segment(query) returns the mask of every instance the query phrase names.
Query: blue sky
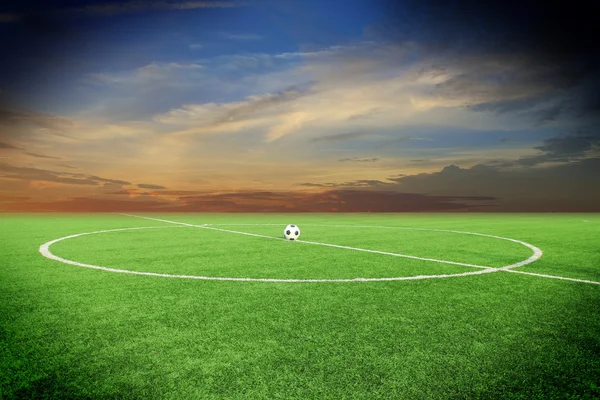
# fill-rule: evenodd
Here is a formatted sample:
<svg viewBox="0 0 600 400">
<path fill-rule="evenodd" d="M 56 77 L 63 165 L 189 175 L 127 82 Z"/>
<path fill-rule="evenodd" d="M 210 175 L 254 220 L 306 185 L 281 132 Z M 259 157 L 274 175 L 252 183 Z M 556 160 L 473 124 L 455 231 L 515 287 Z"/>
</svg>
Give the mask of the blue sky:
<svg viewBox="0 0 600 400">
<path fill-rule="evenodd" d="M 123 2 L 27 2 L 0 9 L 0 35 L 13 39 L 0 43 L 0 52 L 8 55 L 0 73 L 0 151 L 6 195 L 24 192 L 33 200 L 50 198 L 60 201 L 75 196 L 103 198 L 119 191 L 128 199 L 141 195 L 136 182 L 148 182 L 157 187 L 190 191 L 316 190 L 321 187 L 352 188 L 360 180 L 362 189 L 408 191 L 416 178 L 404 182 L 396 177 L 441 173 L 450 164 L 467 171 L 480 165 L 500 173 L 545 173 L 600 156 L 596 97 L 598 51 L 588 43 L 589 29 L 582 21 L 570 34 L 571 44 L 528 16 L 560 18 L 556 10 L 527 7 L 513 9 L 500 3 L 469 2 L 460 10 L 448 2 L 338 1 L 291 1 L 276 0 L 219 2 L 150 0 Z M 456 195 L 470 195 L 469 174 L 465 174 L 464 186 L 456 188 Z M 417 186 L 423 195 L 435 195 L 440 188 Z M 293 159 L 294 168 L 280 168 Z M 106 177 L 94 184 L 92 177 Z"/>
</svg>

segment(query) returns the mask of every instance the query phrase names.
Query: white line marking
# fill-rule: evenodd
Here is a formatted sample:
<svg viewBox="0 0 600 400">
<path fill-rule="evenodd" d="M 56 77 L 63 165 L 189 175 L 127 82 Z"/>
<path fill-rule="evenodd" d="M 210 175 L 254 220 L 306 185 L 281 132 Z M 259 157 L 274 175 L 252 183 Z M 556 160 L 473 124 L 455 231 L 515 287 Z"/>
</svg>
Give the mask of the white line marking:
<svg viewBox="0 0 600 400">
<path fill-rule="evenodd" d="M 529 272 L 524 271 L 520 271 L 509 269 L 504 270 L 507 272 L 523 274 L 529 275 L 546 278 L 556 279 L 584 283 L 600 285 L 600 282 L 593 281 L 581 279 L 570 278 L 558 276 L 549 275 Z"/>
<path fill-rule="evenodd" d="M 123 228 L 75 234 L 50 241 L 40 246 L 39 251 L 44 257 L 67 264 L 104 271 L 136 275 L 153 276 L 157 277 L 170 278 L 225 281 L 241 281 L 279 283 L 324 283 L 382 281 L 417 280 L 426 279 L 445 278 L 484 274 L 498 271 L 491 268 L 477 271 L 455 274 L 433 275 L 424 275 L 404 277 L 376 278 L 333 279 L 288 279 L 266 278 L 246 278 L 218 277 L 166 274 L 112 268 L 83 263 L 62 258 L 51 253 L 50 248 L 51 245 L 61 241 L 82 236 L 103 233 L 133 230 L 171 228 L 182 228 L 182 226 L 154 226 L 150 227 L 145 227 Z"/>
<path fill-rule="evenodd" d="M 502 270 L 506 270 L 519 267 L 533 262 L 540 258 L 543 254 L 542 250 L 526 242 L 515 239 L 493 235 L 471 232 L 451 230 L 422 228 L 398 227 L 383 226 L 347 225 L 331 225 L 309 224 L 303 224 L 303 226 L 324 227 L 358 228 L 396 229 L 406 230 L 429 231 L 473 235 L 509 241 L 520 244 L 531 249 L 533 252 L 532 256 L 525 260 L 500 268 Z M 212 226 L 216 225 L 223 226 L 281 226 L 281 224 L 209 224 Z M 491 267 L 479 266 L 459 263 L 458 265 L 462 265 L 479 268 L 493 268 Z M 417 259 L 432 261 L 436 261 L 432 259 L 418 258 Z M 453 262 L 438 260 L 441 262 L 452 264 Z M 337 246 L 335 245 L 321 244 L 328 246 Z M 306 242 L 298 239 L 298 242 Z M 404 256 L 410 258 L 411 256 Z"/>
<path fill-rule="evenodd" d="M 215 277 L 180 275 L 154 273 L 148 272 L 142 272 L 111 268 L 82 263 L 62 258 L 54 255 L 50 252 L 49 247 L 53 244 L 60 241 L 76 237 L 93 234 L 132 230 L 147 229 L 168 228 L 169 226 L 162 227 L 146 227 L 124 228 L 84 233 L 72 235 L 54 240 L 41 245 L 39 250 L 42 255 L 50 259 L 72 265 L 100 270 L 138 275 L 142 275 L 175 278 L 229 281 L 285 282 L 356 282 L 434 279 L 455 277 L 484 274 L 498 271 L 501 269 L 496 268 L 476 266 L 484 269 L 480 271 L 453 274 L 431 275 L 424 275 L 404 277 L 376 278 L 332 279 L 285 279 L 263 278 L 243 278 Z M 266 238 L 284 240 L 283 238 L 222 229 L 213 227 L 208 224 L 198 225 L 127 214 L 120 214 L 122 215 L 163 222 L 178 225 L 175 227 L 193 227 Z M 438 262 L 456 264 L 453 262 L 449 262 L 441 260 L 427 259 L 391 253 L 328 244 L 316 242 L 299 241 L 303 243 L 322 245 L 327 246 L 396 256 L 400 256 Z M 536 254 L 524 262 L 533 262 L 529 259 L 535 258 Z M 471 264 L 464 264 L 460 263 L 459 265 L 474 266 Z M 512 268 L 515 264 L 503 268 Z M 541 256 L 541 249 L 540 254 L 533 261 Z M 459 231 L 453 231 L 456 233 L 463 233 Z"/>
<path fill-rule="evenodd" d="M 471 264 L 449 261 L 430 258 L 426 258 L 401 254 L 381 251 L 365 249 L 339 245 L 308 241 L 300 240 L 296 242 L 331 247 L 359 251 L 377 254 L 387 255 L 400 257 L 419 260 L 426 261 L 448 264 L 470 267 L 484 269 L 496 269 L 488 266 L 483 266 Z"/>
<path fill-rule="evenodd" d="M 166 220 L 141 216 L 128 214 L 124 213 L 116 213 L 119 215 L 132 217 L 150 220 L 168 223 L 172 224 L 176 224 L 191 227 L 201 227 L 206 225 L 208 224 L 201 225 L 197 225 L 180 222 Z"/>
<path fill-rule="evenodd" d="M 477 268 L 484 269 L 493 269 L 493 267 L 485 266 L 449 261 L 430 258 L 426 258 L 389 252 L 358 248 L 346 246 L 301 240 L 296 240 L 297 243 L 302 243 L 323 246 L 371 253 L 406 258 L 455 265 Z M 213 230 L 230 233 L 280 240 L 286 240 L 283 238 L 230 230 L 215 228 L 206 224 L 202 225 L 184 224 L 191 227 L 196 227 Z M 119 214 L 123 215 L 157 221 L 178 224 L 183 224 L 178 222 L 126 214 Z"/>
<path fill-rule="evenodd" d="M 533 250 L 533 255 L 526 260 L 500 268 L 493 268 L 426 258 L 422 258 L 392 253 L 329 244 L 317 242 L 302 241 L 298 242 L 388 255 L 473 267 L 485 269 L 481 271 L 454 274 L 432 275 L 424 275 L 405 277 L 379 278 L 329 279 L 284 279 L 212 277 L 165 274 L 117 269 L 81 263 L 56 256 L 50 252 L 49 247 L 56 242 L 82 236 L 94 234 L 133 230 L 190 227 L 194 227 L 265 238 L 283 240 L 283 238 L 215 228 L 211 225 L 227 226 L 277 226 L 281 224 L 205 224 L 199 225 L 127 214 L 119 214 L 122 215 L 174 224 L 179 226 L 160 226 L 125 228 L 106 230 L 76 234 L 53 240 L 40 246 L 39 251 L 45 257 L 57 261 L 77 266 L 113 272 L 140 275 L 175 278 L 228 281 L 286 282 L 354 282 L 415 280 L 457 277 L 502 271 L 523 274 L 540 277 L 600 285 L 600 282 L 513 270 L 512 269 L 532 262 L 542 257 L 542 251 L 538 248 L 525 242 L 514 239 L 478 233 L 449 230 L 418 228 L 371 226 L 334 225 L 323 225 L 305 224 L 308 226 L 366 228 L 399 229 L 443 232 L 468 234 L 506 240 L 521 244 Z"/>
<path fill-rule="evenodd" d="M 318 282 L 357 282 L 415 280 L 458 277 L 496 272 L 501 271 L 524 274 L 533 276 L 584 283 L 600 285 L 600 282 L 513 270 L 514 268 L 528 264 L 540 258 L 543 253 L 539 248 L 525 242 L 514 239 L 491 235 L 469 232 L 449 230 L 418 228 L 373 226 L 331 225 L 317 225 L 305 224 L 309 226 L 336 227 L 364 228 L 399 229 L 457 233 L 488 237 L 510 241 L 521 244 L 533 250 L 533 255 L 527 259 L 501 268 L 496 268 L 417 257 L 385 252 L 329 244 L 317 242 L 302 241 L 298 242 L 359 251 L 403 257 L 436 262 L 483 268 L 481 271 L 452 274 L 411 276 L 407 277 L 372 278 L 336 279 L 291 279 L 255 278 L 208 277 L 204 276 L 178 275 L 135 271 L 111 268 L 87 264 L 65 259 L 52 254 L 49 249 L 51 245 L 60 241 L 82 236 L 103 233 L 134 230 L 190 227 L 194 227 L 231 233 L 281 240 L 286 239 L 270 236 L 215 228 L 211 225 L 276 226 L 281 224 L 206 224 L 198 225 L 127 214 L 119 214 L 122 215 L 174 224 L 179 226 L 158 226 L 123 228 L 75 234 L 50 241 L 40 246 L 39 251 L 46 258 L 72 265 L 112 272 L 159 277 L 227 281 L 281 282 Z"/>
</svg>

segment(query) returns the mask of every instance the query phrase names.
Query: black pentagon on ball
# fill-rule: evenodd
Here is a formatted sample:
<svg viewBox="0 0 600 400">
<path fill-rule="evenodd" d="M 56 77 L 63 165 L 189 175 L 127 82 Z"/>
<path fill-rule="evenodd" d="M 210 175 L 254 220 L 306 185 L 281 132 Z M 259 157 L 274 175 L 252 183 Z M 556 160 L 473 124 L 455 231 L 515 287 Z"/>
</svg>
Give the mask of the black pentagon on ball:
<svg viewBox="0 0 600 400">
<path fill-rule="evenodd" d="M 295 231 L 295 235 L 298 236 L 299 235 L 299 231 Z"/>
<path fill-rule="evenodd" d="M 294 228 L 296 226 L 294 225 L 290 225 L 291 228 Z"/>
<path fill-rule="evenodd" d="M 289 240 L 294 240 L 294 238 L 289 238 Z"/>
<path fill-rule="evenodd" d="M 286 233 L 288 235 L 290 235 L 291 231 L 289 230 L 287 230 Z"/>
</svg>

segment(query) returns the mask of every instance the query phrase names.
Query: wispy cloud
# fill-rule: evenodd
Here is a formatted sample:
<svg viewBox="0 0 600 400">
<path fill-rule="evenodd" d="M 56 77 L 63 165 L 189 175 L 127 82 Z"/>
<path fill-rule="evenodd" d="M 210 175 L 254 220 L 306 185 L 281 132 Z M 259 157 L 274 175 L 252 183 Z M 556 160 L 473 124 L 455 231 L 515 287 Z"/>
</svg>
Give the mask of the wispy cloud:
<svg viewBox="0 0 600 400">
<path fill-rule="evenodd" d="M 372 163 L 377 162 L 381 159 L 375 157 L 371 158 L 351 157 L 347 157 L 349 158 L 344 158 L 337 160 L 340 162 L 349 162 L 368 163 Z"/>
<path fill-rule="evenodd" d="M 100 16 L 109 16 L 150 12 L 177 11 L 184 11 L 215 8 L 230 8 L 247 6 L 248 2 L 240 1 L 172 1 L 150 0 L 146 1 L 140 0 L 130 0 L 130 1 L 107 3 L 91 4 L 86 6 L 56 9 L 47 11 L 49 17 L 56 16 L 75 16 L 79 15 Z M 28 14 L 12 13 L 0 13 L 0 23 L 16 22 L 28 17 Z"/>
<path fill-rule="evenodd" d="M 314 137 L 309 140 L 312 142 L 334 142 L 350 140 L 369 136 L 371 133 L 364 131 L 355 131 L 351 132 L 342 133 L 327 135 Z"/>
<path fill-rule="evenodd" d="M 140 188 L 144 189 L 148 189 L 159 190 L 166 189 L 168 188 L 163 186 L 151 184 L 138 184 L 137 187 Z"/>
<path fill-rule="evenodd" d="M 77 169 L 79 168 L 68 164 L 60 163 L 61 164 L 57 164 L 57 166 L 66 168 L 71 169 Z"/>
<path fill-rule="evenodd" d="M 24 111 L 0 108 L 0 125 L 7 134 L 11 134 L 15 136 L 32 136 L 33 134 L 50 135 L 70 140 L 77 140 L 68 133 L 77 127 L 77 123 L 67 118 L 30 111 Z"/>
<path fill-rule="evenodd" d="M 64 158 L 58 157 L 45 155 L 34 153 L 29 152 L 25 152 L 25 154 L 26 154 L 33 157 L 44 159 L 58 160 L 62 160 Z"/>
<path fill-rule="evenodd" d="M 20 150 L 21 148 L 14 145 L 8 144 L 10 143 L 0 142 L 0 149 L 8 149 L 10 150 L 15 149 Z"/>
<path fill-rule="evenodd" d="M 75 8 L 68 10 L 74 12 L 82 12 L 97 15 L 112 15 L 138 13 L 142 12 L 157 11 L 193 10 L 207 8 L 228 8 L 244 6 L 245 2 L 225 1 L 182 1 L 178 2 L 166 1 L 144 1 L 134 0 L 125 2 L 115 3 L 95 4 L 79 8 Z"/>
<path fill-rule="evenodd" d="M 368 188 L 379 187 L 389 185 L 393 185 L 393 182 L 385 182 L 380 180 L 366 179 L 358 180 L 343 182 L 311 183 L 300 183 L 296 186 L 312 187 L 333 188 Z"/>
<path fill-rule="evenodd" d="M 82 174 L 76 174 L 53 171 L 28 167 L 20 167 L 2 163 L 0 163 L 0 171 L 6 178 L 27 180 L 32 181 L 42 181 L 78 185 L 98 185 L 98 181 Z"/>
<path fill-rule="evenodd" d="M 242 41 L 256 41 L 264 39 L 264 36 L 258 35 L 259 34 L 247 33 L 236 33 L 224 32 L 219 35 L 219 36 L 226 39 Z"/>
</svg>

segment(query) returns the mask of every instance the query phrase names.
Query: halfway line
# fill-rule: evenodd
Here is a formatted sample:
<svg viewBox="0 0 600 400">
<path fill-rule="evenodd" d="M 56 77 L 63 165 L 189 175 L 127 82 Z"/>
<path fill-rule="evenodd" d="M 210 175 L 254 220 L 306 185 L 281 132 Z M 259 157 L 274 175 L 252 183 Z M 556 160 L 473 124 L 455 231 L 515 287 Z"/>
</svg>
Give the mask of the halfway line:
<svg viewBox="0 0 600 400">
<path fill-rule="evenodd" d="M 456 265 L 475 268 L 493 270 L 497 270 L 497 268 L 457 262 L 428 258 L 407 255 L 395 253 L 373 250 L 352 247 L 318 242 L 300 240 L 296 240 L 296 242 L 315 245 L 351 250 L 398 257 L 406 258 L 424 261 L 428 261 L 446 264 Z M 285 239 L 277 237 L 230 230 L 211 227 L 209 224 L 197 225 L 173 221 L 147 217 L 129 214 L 119 213 L 120 215 L 157 221 L 168 223 L 200 228 L 224 232 L 244 235 L 279 240 L 285 240 Z"/>
</svg>

